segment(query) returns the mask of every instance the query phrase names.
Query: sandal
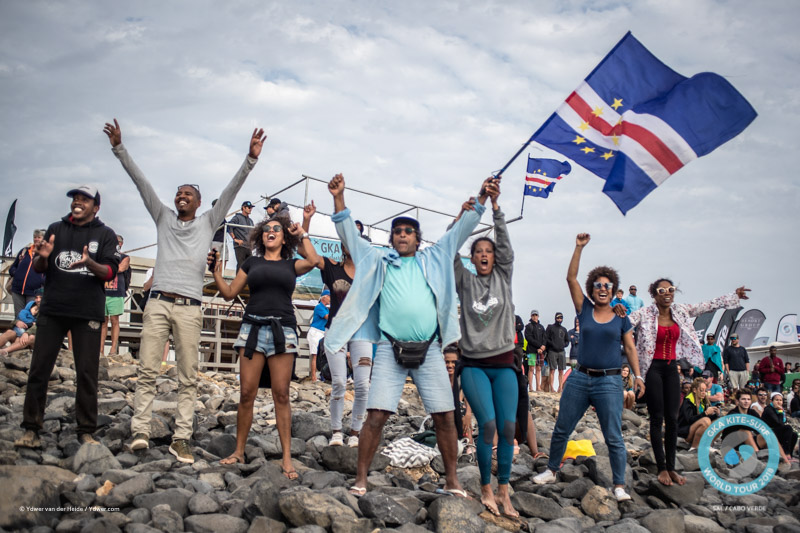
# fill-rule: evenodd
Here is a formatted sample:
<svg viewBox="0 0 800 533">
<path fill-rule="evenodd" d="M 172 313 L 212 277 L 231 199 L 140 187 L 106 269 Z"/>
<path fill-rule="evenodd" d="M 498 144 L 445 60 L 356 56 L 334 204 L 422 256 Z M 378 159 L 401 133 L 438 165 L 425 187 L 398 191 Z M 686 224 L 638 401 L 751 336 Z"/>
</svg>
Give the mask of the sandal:
<svg viewBox="0 0 800 533">
<path fill-rule="evenodd" d="M 283 474 L 287 479 L 292 480 L 297 480 L 299 476 L 299 475 L 295 469 L 288 470 L 281 466 L 281 469 Z"/>
<path fill-rule="evenodd" d="M 549 458 L 549 456 L 544 452 L 538 452 L 533 455 L 533 459 L 536 460 L 540 458 Z"/>
<path fill-rule="evenodd" d="M 358 498 L 364 496 L 367 491 L 366 487 L 361 487 L 353 486 L 349 489 L 348 493 Z"/>
</svg>

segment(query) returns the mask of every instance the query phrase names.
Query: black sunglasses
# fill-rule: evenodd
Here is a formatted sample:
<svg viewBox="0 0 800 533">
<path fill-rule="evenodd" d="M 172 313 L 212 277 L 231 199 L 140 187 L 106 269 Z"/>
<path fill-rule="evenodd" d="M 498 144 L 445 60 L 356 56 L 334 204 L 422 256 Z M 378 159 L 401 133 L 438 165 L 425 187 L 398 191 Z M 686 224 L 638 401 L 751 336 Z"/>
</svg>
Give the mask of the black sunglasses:
<svg viewBox="0 0 800 533">
<path fill-rule="evenodd" d="M 278 224 L 273 224 L 275 225 L 265 225 L 263 229 L 263 233 L 267 233 L 271 231 L 274 232 L 281 232 L 283 229 L 282 225 Z"/>
<path fill-rule="evenodd" d="M 604 283 L 598 282 L 593 282 L 593 287 L 598 290 L 601 289 L 605 288 L 606 290 L 610 290 L 613 288 L 613 284 L 609 282 L 602 282 Z"/>
<path fill-rule="evenodd" d="M 392 229 L 392 233 L 395 235 L 400 235 L 405 232 L 408 236 L 416 231 L 414 228 L 406 226 L 407 227 L 397 227 Z"/>
</svg>

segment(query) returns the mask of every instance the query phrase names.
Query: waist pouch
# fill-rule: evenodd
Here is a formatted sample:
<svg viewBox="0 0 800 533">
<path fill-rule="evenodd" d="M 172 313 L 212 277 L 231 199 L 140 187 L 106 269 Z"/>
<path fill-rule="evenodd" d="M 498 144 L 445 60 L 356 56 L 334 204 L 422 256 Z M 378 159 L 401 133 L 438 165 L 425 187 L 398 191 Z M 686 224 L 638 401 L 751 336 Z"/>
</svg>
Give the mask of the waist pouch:
<svg viewBox="0 0 800 533">
<path fill-rule="evenodd" d="M 428 341 L 399 341 L 384 331 L 382 331 L 391 344 L 396 362 L 405 368 L 417 369 L 424 363 L 429 346 L 437 336 L 436 331 Z"/>
</svg>

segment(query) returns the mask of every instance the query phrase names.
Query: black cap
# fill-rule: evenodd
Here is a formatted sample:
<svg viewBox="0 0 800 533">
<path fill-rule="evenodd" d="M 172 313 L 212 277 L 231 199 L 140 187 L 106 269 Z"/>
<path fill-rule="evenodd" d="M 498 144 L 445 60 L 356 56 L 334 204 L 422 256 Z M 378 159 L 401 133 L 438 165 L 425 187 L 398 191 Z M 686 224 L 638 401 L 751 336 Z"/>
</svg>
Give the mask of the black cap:
<svg viewBox="0 0 800 533">
<path fill-rule="evenodd" d="M 418 232 L 420 228 L 419 222 L 413 218 L 404 216 L 400 216 L 392 220 L 392 226 L 391 224 L 392 229 L 399 225 L 407 225 L 411 226 Z"/>
<path fill-rule="evenodd" d="M 265 207 L 265 209 L 276 205 L 280 205 L 281 204 L 281 200 L 278 198 L 272 198 Z"/>
<path fill-rule="evenodd" d="M 252 208 L 253 206 L 253 205 L 250 201 L 246 201 L 242 203 L 241 207 L 248 207 Z"/>
</svg>

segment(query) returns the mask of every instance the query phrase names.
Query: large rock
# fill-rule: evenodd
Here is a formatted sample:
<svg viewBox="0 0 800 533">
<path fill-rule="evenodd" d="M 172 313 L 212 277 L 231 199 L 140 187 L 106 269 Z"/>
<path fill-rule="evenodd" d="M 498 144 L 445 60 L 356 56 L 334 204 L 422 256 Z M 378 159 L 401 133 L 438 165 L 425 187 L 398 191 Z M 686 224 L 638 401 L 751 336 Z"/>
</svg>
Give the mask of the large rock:
<svg viewBox="0 0 800 533">
<path fill-rule="evenodd" d="M 341 517 L 350 520 L 358 518 L 356 513 L 349 507 L 341 503 L 329 495 L 302 490 L 286 491 L 279 494 L 278 500 L 280 509 L 285 518 L 295 526 L 315 525 L 325 528 L 330 528 L 337 517 Z"/>
<path fill-rule="evenodd" d="M 208 452 L 221 458 L 227 457 L 235 451 L 236 445 L 236 436 L 229 434 L 222 434 L 213 437 L 206 448 Z"/>
<path fill-rule="evenodd" d="M 294 411 L 292 415 L 292 436 L 305 441 L 317 435 L 323 435 L 330 439 L 332 433 L 330 427 L 330 419 L 302 411 Z"/>
<path fill-rule="evenodd" d="M 684 518 L 685 529 L 686 533 L 724 533 L 726 530 L 714 520 L 704 517 L 692 515 L 685 515 Z"/>
<path fill-rule="evenodd" d="M 287 526 L 281 522 L 264 516 L 261 516 L 256 518 L 252 521 L 248 530 L 248 533 L 286 533 Z"/>
<path fill-rule="evenodd" d="M 188 504 L 189 512 L 193 515 L 217 513 L 220 508 L 219 503 L 208 495 L 200 493 L 191 497 Z"/>
<path fill-rule="evenodd" d="M 48 524 L 61 514 L 56 511 L 29 511 L 28 508 L 58 508 L 60 504 L 58 485 L 63 482 L 71 482 L 76 478 L 75 474 L 67 470 L 51 466 L 0 466 L 0 525 L 3 529 L 14 530 Z"/>
<path fill-rule="evenodd" d="M 108 368 L 108 376 L 109 380 L 122 381 L 128 378 L 134 377 L 137 373 L 138 367 L 134 365 L 115 365 Z"/>
<path fill-rule="evenodd" d="M 353 476 L 357 474 L 357 465 L 358 449 L 345 446 L 328 446 L 323 449 L 321 455 L 321 461 L 325 468 Z M 379 452 L 375 454 L 369 469 L 370 471 L 381 470 L 385 469 L 390 464 L 390 460 Z"/>
<path fill-rule="evenodd" d="M 414 516 L 408 509 L 385 494 L 375 491 L 370 491 L 359 499 L 358 505 L 365 517 L 378 519 L 382 521 L 388 526 L 398 526 L 404 523 L 414 521 Z"/>
<path fill-rule="evenodd" d="M 160 504 L 155 506 L 151 510 L 151 522 L 155 528 L 164 531 L 184 531 L 184 524 L 182 516 L 176 512 L 172 510 L 168 504 Z"/>
<path fill-rule="evenodd" d="M 188 503 L 193 494 L 192 492 L 181 488 L 173 488 L 153 493 L 139 495 L 133 498 L 134 507 L 145 508 L 152 510 L 156 505 L 163 504 L 169 505 L 170 509 L 175 512 L 184 517 L 188 514 Z"/>
<path fill-rule="evenodd" d="M 185 530 L 198 533 L 244 533 L 248 531 L 249 523 L 245 520 L 223 514 L 205 514 L 203 515 L 194 515 L 189 517 L 184 520 Z"/>
<path fill-rule="evenodd" d="M 621 515 L 615 497 L 606 489 L 599 486 L 594 486 L 585 494 L 581 501 L 581 508 L 585 514 L 589 516 L 597 522 L 604 521 L 615 521 L 619 520 Z"/>
<path fill-rule="evenodd" d="M 596 485 L 588 478 L 580 478 L 572 482 L 562 491 L 561 495 L 566 498 L 582 499 L 591 487 Z"/>
<path fill-rule="evenodd" d="M 539 495 L 526 492 L 517 491 L 511 497 L 511 501 L 517 511 L 526 516 L 540 518 L 546 521 L 549 521 L 570 516 L 554 500 Z"/>
<path fill-rule="evenodd" d="M 635 520 L 631 518 L 627 518 L 605 529 L 605 533 L 649 533 L 647 529 L 642 526 Z"/>
<path fill-rule="evenodd" d="M 705 483 L 704 479 L 700 473 L 685 474 L 686 482 L 683 486 L 674 483 L 670 486 L 666 486 L 658 482 L 656 478 L 652 479 L 649 486 L 651 494 L 667 502 L 674 503 L 679 506 L 693 504 L 697 504 L 702 496 Z"/>
<path fill-rule="evenodd" d="M 652 533 L 684 533 L 685 527 L 684 515 L 679 509 L 665 509 L 661 510 L 656 510 L 644 517 L 640 519 L 640 523 Z"/>
<path fill-rule="evenodd" d="M 244 518 L 251 520 L 258 516 L 265 516 L 277 520 L 281 520 L 282 516 L 278 498 L 282 486 L 274 481 L 279 481 L 278 477 L 267 478 L 259 479 L 252 487 L 245 502 L 243 514 Z M 280 473 L 275 475 L 283 477 Z"/>
<path fill-rule="evenodd" d="M 145 473 L 136 476 L 115 486 L 105 500 L 104 503 L 106 507 L 124 507 L 131 503 L 136 496 L 153 492 L 154 488 L 153 480 L 151 475 Z"/>
<path fill-rule="evenodd" d="M 72 470 L 77 473 L 85 473 L 95 475 L 101 474 L 108 470 L 122 468 L 121 464 L 106 446 L 101 443 L 93 444 L 88 443 L 80 446 L 77 452 L 73 458 L 72 466 Z"/>
<path fill-rule="evenodd" d="M 443 496 L 436 499 L 428 508 L 428 515 L 433 520 L 436 533 L 483 533 L 486 524 L 477 516 L 483 510 L 483 506 L 477 501 L 454 496 Z"/>
<path fill-rule="evenodd" d="M 580 520 L 574 517 L 568 517 L 559 519 L 543 524 L 538 524 L 531 530 L 535 533 L 573 533 L 583 530 Z"/>
</svg>

